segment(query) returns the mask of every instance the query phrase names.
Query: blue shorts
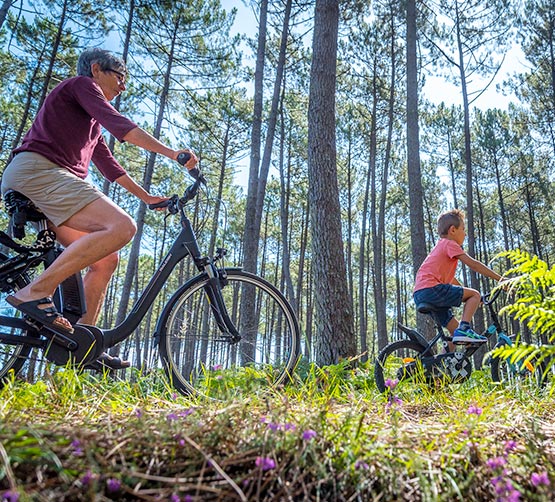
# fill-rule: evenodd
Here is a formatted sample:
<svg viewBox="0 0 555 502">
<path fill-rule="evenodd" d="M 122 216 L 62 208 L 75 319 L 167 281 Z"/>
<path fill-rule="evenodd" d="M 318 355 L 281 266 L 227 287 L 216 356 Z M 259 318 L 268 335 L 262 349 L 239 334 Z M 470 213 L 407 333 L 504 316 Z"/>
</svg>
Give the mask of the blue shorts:
<svg viewBox="0 0 555 502">
<path fill-rule="evenodd" d="M 422 303 L 427 303 L 433 305 L 439 309 L 436 313 L 441 325 L 445 327 L 454 316 L 453 312 L 451 307 L 457 307 L 461 305 L 463 296 L 463 287 L 449 284 L 441 284 L 430 288 L 425 288 L 414 292 L 413 297 L 414 301 L 417 306 Z"/>
</svg>

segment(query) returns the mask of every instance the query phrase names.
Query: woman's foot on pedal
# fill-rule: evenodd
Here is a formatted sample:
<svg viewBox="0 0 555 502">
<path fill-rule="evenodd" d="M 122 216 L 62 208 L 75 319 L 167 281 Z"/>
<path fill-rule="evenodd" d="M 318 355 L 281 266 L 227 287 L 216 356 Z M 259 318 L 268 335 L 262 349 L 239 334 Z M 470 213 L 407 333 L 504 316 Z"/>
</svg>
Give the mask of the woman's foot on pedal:
<svg viewBox="0 0 555 502">
<path fill-rule="evenodd" d="M 454 344 L 481 344 L 487 341 L 487 338 L 475 332 L 472 328 L 468 327 L 459 327 L 454 331 L 452 340 Z"/>
<path fill-rule="evenodd" d="M 60 334 L 72 334 L 74 329 L 70 322 L 58 312 L 51 297 L 45 297 L 37 300 L 27 301 L 20 300 L 12 295 L 6 296 L 6 302 L 10 304 L 32 320 L 37 322 L 51 330 Z"/>
</svg>

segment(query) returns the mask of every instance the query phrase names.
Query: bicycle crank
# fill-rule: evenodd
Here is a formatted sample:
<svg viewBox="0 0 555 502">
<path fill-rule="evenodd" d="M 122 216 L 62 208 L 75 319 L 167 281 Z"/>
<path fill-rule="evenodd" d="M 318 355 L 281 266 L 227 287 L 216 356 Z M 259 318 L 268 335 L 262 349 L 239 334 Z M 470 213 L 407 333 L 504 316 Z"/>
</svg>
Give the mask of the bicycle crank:
<svg viewBox="0 0 555 502">
<path fill-rule="evenodd" d="M 45 349 L 44 354 L 47 359 L 59 366 L 72 365 L 82 366 L 96 359 L 102 347 L 102 340 L 101 336 L 80 325 L 74 325 L 74 333 L 65 336 L 75 342 L 70 349 L 58 344 L 55 337 L 52 332 L 44 328 L 41 330 L 40 334 L 50 339 Z"/>
</svg>

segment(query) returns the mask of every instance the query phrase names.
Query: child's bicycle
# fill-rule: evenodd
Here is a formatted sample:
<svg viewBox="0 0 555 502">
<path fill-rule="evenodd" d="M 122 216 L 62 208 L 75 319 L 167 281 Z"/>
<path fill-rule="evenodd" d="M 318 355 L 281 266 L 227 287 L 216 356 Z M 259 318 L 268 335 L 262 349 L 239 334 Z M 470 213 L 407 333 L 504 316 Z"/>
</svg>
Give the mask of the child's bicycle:
<svg viewBox="0 0 555 502">
<path fill-rule="evenodd" d="M 74 334 L 61 335 L 29 320 L 4 300 L 7 296 L 29 283 L 36 267 L 50 264 L 61 251 L 52 231 L 48 230 L 45 216 L 37 210 L 29 200 L 16 192 L 7 193 L 6 202 L 10 216 L 10 226 L 21 236 L 28 221 L 35 221 L 40 229 L 32 246 L 19 244 L 2 231 L 0 241 L 10 254 L 0 253 L 0 385 L 23 368 L 31 371 L 43 360 L 62 366 L 72 366 L 83 369 L 110 369 L 111 361 L 104 357 L 105 351 L 131 336 L 152 305 L 158 293 L 165 287 L 170 274 L 183 259 L 190 255 L 198 273 L 177 288 L 160 313 L 153 337 L 159 348 L 161 363 L 173 386 L 183 393 L 210 393 L 210 385 L 217 385 L 223 374 L 246 368 L 249 380 L 259 379 L 262 385 L 277 385 L 285 382 L 292 373 L 300 352 L 300 331 L 294 311 L 282 293 L 266 280 L 242 269 L 225 267 L 222 262 L 226 252 L 223 248 L 218 249 L 214 257 L 202 256 L 191 222 L 184 211 L 187 204 L 197 197 L 204 179 L 201 174 L 181 198 L 176 195 L 155 207 L 167 206 L 170 215 L 180 214 L 181 229 L 172 246 L 124 321 L 113 329 L 104 329 L 94 326 L 74 324 L 86 310 L 81 275 L 72 276 L 59 287 L 54 299 L 59 311 L 75 326 Z"/>
<path fill-rule="evenodd" d="M 409 337 L 391 343 L 381 350 L 376 360 L 374 371 L 376 385 L 381 392 L 388 390 L 392 385 L 412 383 L 417 385 L 423 383 L 433 385 L 463 382 L 469 378 L 473 370 L 471 357 L 482 344 L 471 344 L 457 345 L 455 351 L 449 351 L 449 345 L 453 340 L 444 330 L 438 319 L 433 305 L 421 304 L 417 310 L 432 317 L 437 333 L 429 342 L 420 332 L 398 323 L 399 328 Z M 514 363 L 498 357 L 489 356 L 492 379 L 496 382 L 513 382 L 517 379 L 530 379 L 539 385 L 543 385 L 544 366 L 539 364 L 537 368 L 530 362 L 519 361 Z M 501 292 L 500 288 L 482 296 L 482 302 L 487 308 L 492 322 L 482 335 L 489 337 L 496 336 L 495 348 L 513 344 L 512 338 L 506 334 L 500 323 L 497 312 L 493 304 Z M 439 353 L 435 350 L 437 343 L 441 341 Z"/>
</svg>

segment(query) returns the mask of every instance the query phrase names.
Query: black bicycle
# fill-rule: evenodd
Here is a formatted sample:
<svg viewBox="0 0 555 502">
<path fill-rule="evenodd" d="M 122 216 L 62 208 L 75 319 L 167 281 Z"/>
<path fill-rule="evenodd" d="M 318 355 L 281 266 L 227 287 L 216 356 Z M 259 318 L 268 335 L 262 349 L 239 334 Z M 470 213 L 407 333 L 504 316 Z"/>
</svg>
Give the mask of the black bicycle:
<svg viewBox="0 0 555 502">
<path fill-rule="evenodd" d="M 454 351 L 449 350 L 453 338 L 446 334 L 438 318 L 433 305 L 421 304 L 418 308 L 419 312 L 432 316 L 437 334 L 429 341 L 419 332 L 400 323 L 397 325 L 409 338 L 395 341 L 383 348 L 376 359 L 374 370 L 375 382 L 380 392 L 385 392 L 400 383 L 404 386 L 408 384 L 419 385 L 423 383 L 427 385 L 438 385 L 463 382 L 471 376 L 473 369 L 471 357 L 482 344 L 470 344 L 458 345 Z M 493 381 L 512 383 L 518 380 L 530 380 L 539 386 L 543 385 L 545 377 L 545 363 L 535 364 L 524 359 L 515 362 L 491 355 L 487 358 L 489 362 Z M 494 303 L 501 292 L 501 287 L 482 296 L 482 302 L 487 308 L 491 322 L 482 335 L 496 338 L 494 349 L 508 345 L 513 345 L 513 338 L 507 335 L 500 322 Z"/>
<path fill-rule="evenodd" d="M 123 322 L 112 329 L 104 329 L 94 326 L 75 324 L 85 311 L 81 274 L 73 275 L 59 287 L 54 299 L 59 311 L 74 325 L 74 334 L 62 335 L 30 321 L 5 301 L 7 296 L 30 282 L 34 270 L 41 265 L 47 266 L 61 252 L 52 231 L 48 230 L 46 218 L 23 196 L 15 192 L 7 193 L 5 200 L 10 216 L 10 225 L 21 237 L 27 222 L 35 222 L 39 230 L 33 243 L 29 245 L 20 244 L 3 232 L 0 241 L 7 252 L 0 254 L 0 382 L 19 372 L 27 361 L 32 364 L 41 357 L 57 365 L 99 369 L 98 358 L 107 350 L 131 336 L 164 286 L 170 274 L 183 259 L 190 255 L 198 273 L 175 291 L 161 312 L 153 335 L 159 346 L 161 364 L 175 388 L 186 394 L 200 392 L 210 394 L 211 387 L 227 373 L 247 372 L 248 378 L 261 380 L 264 385 L 278 385 L 286 382 L 292 374 L 300 353 L 300 331 L 295 313 L 284 295 L 267 280 L 238 268 L 224 267 L 225 248 L 218 249 L 214 257 L 202 256 L 191 222 L 185 213 L 186 205 L 197 197 L 205 181 L 201 174 L 181 197 L 175 195 L 155 207 L 166 207 L 171 215 L 180 214 L 181 230 L 159 267 Z"/>
</svg>

